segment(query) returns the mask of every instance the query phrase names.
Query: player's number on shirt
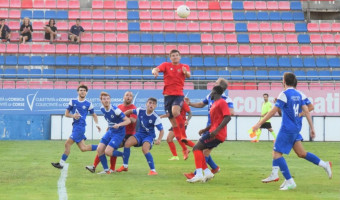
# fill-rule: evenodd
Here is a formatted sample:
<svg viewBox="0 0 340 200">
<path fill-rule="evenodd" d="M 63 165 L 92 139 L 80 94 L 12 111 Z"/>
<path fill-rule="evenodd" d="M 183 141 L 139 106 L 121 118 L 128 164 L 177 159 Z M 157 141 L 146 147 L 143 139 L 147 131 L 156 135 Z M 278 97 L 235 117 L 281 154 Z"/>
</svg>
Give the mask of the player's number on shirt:
<svg viewBox="0 0 340 200">
<path fill-rule="evenodd" d="M 299 116 L 299 104 L 294 104 L 293 106 L 295 117 Z"/>
</svg>

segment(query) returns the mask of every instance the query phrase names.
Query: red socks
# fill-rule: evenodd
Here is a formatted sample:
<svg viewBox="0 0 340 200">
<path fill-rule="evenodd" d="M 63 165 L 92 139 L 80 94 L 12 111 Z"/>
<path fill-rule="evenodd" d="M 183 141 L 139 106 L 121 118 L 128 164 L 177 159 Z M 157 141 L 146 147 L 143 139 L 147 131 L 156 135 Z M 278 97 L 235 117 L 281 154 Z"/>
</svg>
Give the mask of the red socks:
<svg viewBox="0 0 340 200">
<path fill-rule="evenodd" d="M 117 157 L 111 156 L 110 159 L 110 168 L 111 170 L 115 170 L 115 168 Z"/>
<path fill-rule="evenodd" d="M 93 165 L 96 169 L 97 166 L 100 162 L 100 160 L 98 155 L 97 153 L 94 161 Z"/>
<path fill-rule="evenodd" d="M 187 149 L 186 145 L 184 143 L 177 139 L 178 142 L 182 148 L 183 151 L 186 151 Z"/>
<path fill-rule="evenodd" d="M 171 151 L 173 156 L 177 156 L 176 146 L 175 146 L 174 142 L 168 142 L 168 143 L 170 150 Z"/>
<path fill-rule="evenodd" d="M 198 169 L 203 168 L 203 160 L 205 160 L 204 156 L 202 151 L 198 150 L 197 150 L 193 151 L 193 152 L 195 160 L 195 165 L 197 170 Z"/>
<path fill-rule="evenodd" d="M 181 139 L 186 139 L 185 128 L 185 123 L 183 117 L 180 115 L 175 118 L 177 125 L 177 126 L 179 129 L 179 134 L 177 135 L 181 135 Z"/>
</svg>

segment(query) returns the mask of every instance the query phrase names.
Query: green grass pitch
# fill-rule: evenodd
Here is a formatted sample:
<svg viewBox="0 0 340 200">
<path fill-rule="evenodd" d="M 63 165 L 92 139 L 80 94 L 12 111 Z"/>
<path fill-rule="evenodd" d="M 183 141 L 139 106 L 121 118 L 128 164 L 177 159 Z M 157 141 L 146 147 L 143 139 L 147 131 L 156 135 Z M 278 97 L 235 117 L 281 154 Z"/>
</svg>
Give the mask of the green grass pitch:
<svg viewBox="0 0 340 200">
<path fill-rule="evenodd" d="M 187 183 L 183 173 L 194 171 L 194 160 L 191 152 L 188 161 L 167 161 L 171 156 L 167 143 L 163 141 L 159 147 L 155 145 L 151 151 L 154 158 L 156 169 L 160 175 L 151 177 L 147 175 L 149 168 L 140 148 L 132 148 L 129 167 L 129 171 L 107 175 L 93 174 L 85 170 L 85 166 L 93 163 L 95 152 L 80 152 L 77 146 L 73 145 L 68 161 L 69 166 L 66 184 L 68 199 L 72 200 L 101 199 L 163 199 L 191 200 L 206 199 L 304 199 L 310 200 L 329 199 L 340 199 L 340 143 L 332 142 L 305 142 L 304 146 L 306 150 L 314 153 L 324 160 L 331 160 L 333 164 L 333 179 L 329 180 L 324 170 L 298 157 L 292 152 L 289 156 L 285 156 L 292 175 L 297 183 L 297 189 L 288 191 L 278 191 L 279 187 L 283 180 L 280 173 L 280 182 L 264 184 L 260 181 L 271 173 L 271 158 L 272 142 L 263 142 L 257 143 L 228 141 L 213 150 L 212 157 L 221 168 L 221 172 L 217 174 L 214 179 L 206 183 L 197 183 L 193 184 Z M 58 161 L 64 149 L 64 141 L 0 141 L 0 199 L 13 200 L 23 199 L 28 200 L 48 200 L 59 199 L 57 184 L 60 174 L 60 170 L 53 168 L 50 163 Z M 119 157 L 116 168 L 121 167 L 122 161 Z M 87 144 L 96 144 L 99 142 L 89 140 Z M 183 158 L 178 145 L 176 143 L 180 158 Z M 102 170 L 101 164 L 99 164 L 98 171 Z"/>
</svg>

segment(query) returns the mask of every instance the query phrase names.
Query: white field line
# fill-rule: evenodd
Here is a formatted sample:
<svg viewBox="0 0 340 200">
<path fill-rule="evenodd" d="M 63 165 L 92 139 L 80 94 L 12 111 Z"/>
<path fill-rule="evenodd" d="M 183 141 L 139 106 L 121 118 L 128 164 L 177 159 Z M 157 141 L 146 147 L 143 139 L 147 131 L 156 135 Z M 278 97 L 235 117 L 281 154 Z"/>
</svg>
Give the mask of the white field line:
<svg viewBox="0 0 340 200">
<path fill-rule="evenodd" d="M 66 185 L 66 181 L 68 170 L 69 164 L 67 163 L 65 163 L 63 169 L 61 170 L 61 174 L 57 184 L 58 186 L 58 190 L 59 200 L 66 200 L 68 199 L 67 194 Z"/>
</svg>

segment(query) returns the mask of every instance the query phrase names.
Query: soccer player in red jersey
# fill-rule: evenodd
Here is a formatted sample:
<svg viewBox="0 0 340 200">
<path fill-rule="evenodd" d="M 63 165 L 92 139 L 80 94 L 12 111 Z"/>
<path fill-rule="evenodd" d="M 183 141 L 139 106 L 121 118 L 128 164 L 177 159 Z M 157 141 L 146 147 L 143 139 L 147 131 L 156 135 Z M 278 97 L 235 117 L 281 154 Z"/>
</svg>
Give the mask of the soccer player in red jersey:
<svg viewBox="0 0 340 200">
<path fill-rule="evenodd" d="M 126 110 L 136 109 L 136 106 L 132 103 L 133 99 L 133 93 L 130 91 L 126 91 L 123 98 L 123 104 L 118 105 L 118 108 L 123 112 L 128 111 Z M 132 115 L 127 116 L 131 121 L 131 123 L 125 127 L 126 133 L 125 137 L 121 146 L 122 147 L 124 146 L 125 140 L 126 142 L 128 138 L 136 133 L 136 124 L 137 116 L 134 114 L 130 114 Z M 100 161 L 100 160 L 97 154 L 96 156 L 93 165 L 94 166 L 86 166 L 86 169 L 93 173 L 94 173 L 96 168 Z M 116 161 L 117 157 L 113 156 L 111 157 L 110 158 L 110 171 L 112 172 L 116 171 L 115 170 Z"/>
<path fill-rule="evenodd" d="M 169 119 L 172 125 L 175 135 L 181 135 L 181 141 L 186 143 L 188 138 L 184 135 L 185 131 L 185 122 L 180 115 L 181 108 L 183 104 L 184 98 L 183 90 L 185 78 L 190 78 L 191 75 L 189 66 L 185 64 L 180 63 L 181 56 L 179 50 L 171 50 L 170 54 L 170 58 L 171 62 L 165 62 L 157 67 L 152 69 L 152 74 L 157 78 L 160 72 L 164 72 L 164 88 L 163 92 L 164 98 L 164 104 L 165 112 L 169 114 Z"/>
<path fill-rule="evenodd" d="M 213 178 L 214 174 L 208 169 L 206 162 L 203 152 L 206 149 L 211 149 L 218 146 L 219 144 L 224 142 L 227 136 L 227 130 L 226 126 L 231 119 L 231 115 L 227 103 L 221 96 L 224 90 L 221 86 L 215 86 L 212 90 L 211 95 L 211 99 L 214 100 L 214 104 L 212 104 L 210 111 L 211 125 L 200 131 L 200 133 L 204 133 L 200 139 L 196 144 L 193 149 L 195 159 L 196 171 L 196 175 L 192 178 L 186 180 L 191 183 L 198 182 L 205 182 Z M 204 175 L 202 174 L 204 170 Z"/>
</svg>

